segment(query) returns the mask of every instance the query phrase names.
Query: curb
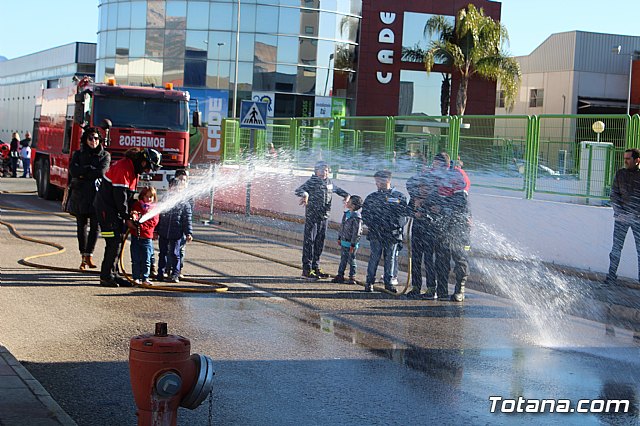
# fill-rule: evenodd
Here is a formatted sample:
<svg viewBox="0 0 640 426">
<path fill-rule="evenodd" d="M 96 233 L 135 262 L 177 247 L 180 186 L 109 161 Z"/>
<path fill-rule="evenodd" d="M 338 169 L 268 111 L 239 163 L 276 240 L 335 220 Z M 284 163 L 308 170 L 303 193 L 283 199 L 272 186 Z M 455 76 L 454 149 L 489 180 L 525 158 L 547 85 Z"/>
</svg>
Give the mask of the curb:
<svg viewBox="0 0 640 426">
<path fill-rule="evenodd" d="M 64 426 L 77 426 L 77 424 L 58 404 L 44 388 L 18 360 L 10 353 L 6 347 L 0 344 L 0 355 L 13 370 L 26 386 L 36 397 L 44 407 L 51 412 L 54 419 Z"/>
</svg>

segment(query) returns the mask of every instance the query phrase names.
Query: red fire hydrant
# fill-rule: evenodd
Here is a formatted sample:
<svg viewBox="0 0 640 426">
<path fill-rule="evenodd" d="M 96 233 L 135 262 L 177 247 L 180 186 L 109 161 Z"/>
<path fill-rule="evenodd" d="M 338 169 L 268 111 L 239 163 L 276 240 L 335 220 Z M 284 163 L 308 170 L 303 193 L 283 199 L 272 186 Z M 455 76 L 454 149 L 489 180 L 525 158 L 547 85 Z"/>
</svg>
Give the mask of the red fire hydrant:
<svg viewBox="0 0 640 426">
<path fill-rule="evenodd" d="M 138 426 L 152 426 L 177 425 L 177 410 L 180 406 L 190 409 L 197 408 L 211 392 L 213 384 L 213 362 L 209 357 L 197 354 L 190 355 L 190 340 L 181 336 L 167 335 L 167 323 L 156 323 L 155 334 L 144 334 L 131 338 L 129 361 L 131 384 L 137 409 Z"/>
</svg>

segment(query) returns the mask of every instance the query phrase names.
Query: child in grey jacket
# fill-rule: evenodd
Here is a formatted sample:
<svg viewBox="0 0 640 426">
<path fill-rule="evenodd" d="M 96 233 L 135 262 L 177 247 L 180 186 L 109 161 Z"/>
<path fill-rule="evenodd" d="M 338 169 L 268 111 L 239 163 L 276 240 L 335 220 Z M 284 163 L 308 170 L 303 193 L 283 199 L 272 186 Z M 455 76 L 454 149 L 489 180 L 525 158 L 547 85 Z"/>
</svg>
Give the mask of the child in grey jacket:
<svg viewBox="0 0 640 426">
<path fill-rule="evenodd" d="M 362 233 L 362 220 L 360 212 L 363 202 L 361 197 L 354 195 L 350 197 L 347 206 L 348 210 L 345 211 L 342 220 L 338 242 L 341 247 L 341 257 L 338 272 L 332 282 L 337 283 L 343 283 L 356 284 L 355 276 L 357 268 L 356 261 L 356 255 Z M 345 281 L 344 273 L 348 262 L 349 266 L 349 279 Z"/>
</svg>

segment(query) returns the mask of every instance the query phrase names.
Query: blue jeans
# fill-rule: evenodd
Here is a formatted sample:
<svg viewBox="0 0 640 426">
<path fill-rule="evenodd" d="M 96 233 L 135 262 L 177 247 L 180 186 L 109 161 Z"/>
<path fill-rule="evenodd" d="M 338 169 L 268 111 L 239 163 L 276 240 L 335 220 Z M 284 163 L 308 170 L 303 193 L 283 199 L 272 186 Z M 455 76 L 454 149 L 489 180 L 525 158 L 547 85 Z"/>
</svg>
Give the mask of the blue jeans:
<svg viewBox="0 0 640 426">
<path fill-rule="evenodd" d="M 341 246 L 341 257 L 337 275 L 340 276 L 344 276 L 345 269 L 347 264 L 349 264 L 349 277 L 355 277 L 357 269 L 356 260 L 356 255 L 357 249 L 354 249 L 353 253 L 350 253 L 350 247 Z"/>
<path fill-rule="evenodd" d="M 398 244 L 397 242 L 383 242 L 376 240 L 370 240 L 370 249 L 371 253 L 369 259 L 367 270 L 366 284 L 371 285 L 375 282 L 377 266 L 382 256 L 384 260 L 384 271 L 383 280 L 385 287 L 391 287 L 391 279 L 395 272 L 394 269 L 395 267 L 394 262 Z"/>
<path fill-rule="evenodd" d="M 163 272 L 170 272 L 172 277 L 179 277 L 181 269 L 180 266 L 181 261 L 180 252 L 180 243 L 181 239 L 176 239 L 176 240 L 159 237 L 159 251 L 158 272 L 158 276 L 162 276 Z"/>
<path fill-rule="evenodd" d="M 621 254 L 628 229 L 631 228 L 636 248 L 638 263 L 639 279 L 640 281 L 640 222 L 636 221 L 629 223 L 617 220 L 615 220 L 614 223 L 613 242 L 611 251 L 609 256 L 610 260 L 609 271 L 607 276 L 608 280 L 615 280 L 617 277 L 617 272 L 621 257 Z"/>
<path fill-rule="evenodd" d="M 23 156 L 22 160 L 23 168 L 23 173 L 22 177 L 31 177 L 30 168 L 30 158 L 24 158 Z"/>
<path fill-rule="evenodd" d="M 133 279 L 146 280 L 148 279 L 150 274 L 151 258 L 153 251 L 153 239 L 141 238 L 133 236 L 131 238 L 131 245 L 130 249 L 132 264 L 132 275 Z"/>
</svg>

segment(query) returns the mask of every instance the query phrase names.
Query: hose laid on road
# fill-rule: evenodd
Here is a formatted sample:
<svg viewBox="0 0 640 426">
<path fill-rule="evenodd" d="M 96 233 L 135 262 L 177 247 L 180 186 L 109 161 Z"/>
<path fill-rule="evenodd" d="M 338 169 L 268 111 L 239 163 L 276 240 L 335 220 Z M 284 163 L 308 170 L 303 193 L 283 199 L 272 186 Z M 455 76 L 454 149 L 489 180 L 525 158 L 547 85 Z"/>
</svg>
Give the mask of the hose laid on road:
<svg viewBox="0 0 640 426">
<path fill-rule="evenodd" d="M 100 274 L 95 271 L 82 271 L 78 269 L 45 265 L 31 262 L 32 259 L 63 253 L 66 249 L 58 244 L 23 236 L 9 223 L 0 221 L 2 225 L 9 227 L 14 235 L 24 240 L 58 248 L 58 251 L 28 257 L 20 260 L 21 264 L 35 268 L 74 272 L 79 272 L 91 274 Z M 135 283 L 136 287 L 167 291 L 200 293 L 225 292 L 229 289 L 223 284 L 185 277 L 182 281 L 216 287 L 211 289 L 197 289 L 174 286 L 156 285 L 151 286 Z M 300 270 L 302 269 L 299 265 L 228 245 L 204 240 L 194 239 L 195 242 L 236 252 L 265 260 Z M 408 255 L 407 279 L 403 290 L 396 293 L 390 292 L 383 286 L 374 285 L 375 290 L 397 297 L 405 295 L 411 287 L 411 262 L 412 264 L 410 237 L 412 218 L 408 224 L 408 230 L 406 239 Z M 120 269 L 127 280 L 133 284 L 134 282 L 129 273 L 126 272 L 124 265 L 124 251 L 129 230 L 123 238 L 118 260 Z M 67 213 L 45 212 L 34 210 L 0 206 L 0 208 L 7 210 L 30 213 L 55 215 L 67 219 L 71 216 Z M 358 284 L 364 287 L 364 282 Z M 10 192 L 2 191 L 6 193 L 16 193 Z"/>
<path fill-rule="evenodd" d="M 18 261 L 19 264 L 39 269 L 44 269 L 98 275 L 99 271 L 82 271 L 76 268 L 72 268 L 41 264 L 31 261 L 34 259 L 65 253 L 66 248 L 60 244 L 48 241 L 25 236 L 18 231 L 13 224 L 0 220 L 0 225 L 7 227 L 12 235 L 22 240 L 56 248 L 56 251 L 26 257 Z M 141 285 L 135 284 L 139 287 L 156 290 L 193 293 L 211 293 L 226 292 L 228 287 L 219 283 L 202 280 L 186 278 L 182 281 L 209 286 L 214 288 L 192 288 L 173 286 L 153 286 Z M 67 219 L 71 216 L 66 213 L 47 212 L 3 206 L 0 206 L 0 209 L 19 212 L 58 216 Z M 119 257 L 120 267 L 128 280 L 133 283 L 130 277 L 125 271 L 123 265 L 123 256 L 125 244 L 123 242 Z"/>
</svg>

